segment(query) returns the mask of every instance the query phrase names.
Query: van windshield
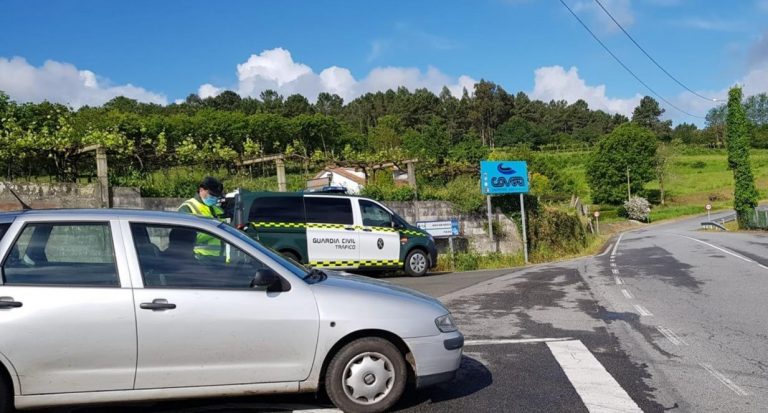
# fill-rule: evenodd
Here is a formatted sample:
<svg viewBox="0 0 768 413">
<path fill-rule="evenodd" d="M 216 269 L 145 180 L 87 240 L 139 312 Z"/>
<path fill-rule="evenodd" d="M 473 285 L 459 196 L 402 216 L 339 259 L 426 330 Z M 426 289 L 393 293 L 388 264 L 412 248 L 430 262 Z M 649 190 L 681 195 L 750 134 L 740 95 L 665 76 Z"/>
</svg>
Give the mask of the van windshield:
<svg viewBox="0 0 768 413">
<path fill-rule="evenodd" d="M 298 277 L 304 279 L 309 274 L 309 270 L 301 265 L 285 258 L 278 253 L 262 245 L 242 232 L 226 224 L 222 223 L 218 227 L 233 235 L 257 249 L 263 253 L 269 256 Z"/>
</svg>

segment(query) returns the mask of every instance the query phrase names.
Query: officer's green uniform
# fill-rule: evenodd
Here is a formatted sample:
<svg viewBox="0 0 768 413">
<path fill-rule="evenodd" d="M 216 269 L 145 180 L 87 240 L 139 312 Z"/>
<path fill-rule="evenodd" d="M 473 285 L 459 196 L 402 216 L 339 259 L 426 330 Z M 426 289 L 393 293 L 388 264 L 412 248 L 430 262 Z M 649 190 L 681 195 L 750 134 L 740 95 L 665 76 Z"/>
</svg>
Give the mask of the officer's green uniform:
<svg viewBox="0 0 768 413">
<path fill-rule="evenodd" d="M 222 249 L 220 240 L 205 233 L 199 232 L 197 235 L 194 250 L 195 255 L 201 259 L 216 259 L 224 256 Z M 208 206 L 201 201 L 198 195 L 186 201 L 179 207 L 178 211 L 206 217 L 215 218 L 224 221 L 224 210 L 215 205 L 211 207 Z"/>
</svg>

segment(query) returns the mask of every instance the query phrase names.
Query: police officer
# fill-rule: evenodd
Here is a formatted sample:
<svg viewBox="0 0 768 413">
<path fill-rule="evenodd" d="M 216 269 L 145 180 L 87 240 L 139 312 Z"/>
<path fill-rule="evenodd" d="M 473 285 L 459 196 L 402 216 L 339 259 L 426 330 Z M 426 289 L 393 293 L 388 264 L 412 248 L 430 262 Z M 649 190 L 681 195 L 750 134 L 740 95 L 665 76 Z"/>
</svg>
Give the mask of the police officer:
<svg viewBox="0 0 768 413">
<path fill-rule="evenodd" d="M 226 217 L 223 209 L 218 205 L 223 193 L 223 184 L 215 178 L 207 176 L 201 182 L 198 188 L 198 192 L 194 197 L 187 200 L 178 208 L 178 211 L 206 217 L 218 219 L 224 221 Z M 198 231 L 194 249 L 195 254 L 198 259 L 207 259 L 214 260 L 223 259 L 224 255 L 222 249 L 220 240 L 204 233 Z"/>
</svg>

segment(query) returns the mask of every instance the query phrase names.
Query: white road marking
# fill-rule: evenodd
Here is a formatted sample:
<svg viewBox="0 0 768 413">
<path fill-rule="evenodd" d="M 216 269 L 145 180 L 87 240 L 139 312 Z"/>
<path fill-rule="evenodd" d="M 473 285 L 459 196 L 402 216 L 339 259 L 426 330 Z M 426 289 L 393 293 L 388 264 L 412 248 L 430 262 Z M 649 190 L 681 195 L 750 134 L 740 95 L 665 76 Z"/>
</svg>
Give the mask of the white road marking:
<svg viewBox="0 0 768 413">
<path fill-rule="evenodd" d="M 622 289 L 622 294 L 628 299 L 633 299 L 633 297 L 631 293 L 627 290 L 626 289 Z"/>
<path fill-rule="evenodd" d="M 662 326 L 657 326 L 657 330 L 669 340 L 673 345 L 678 346 L 682 345 L 687 346 L 688 344 L 687 342 L 670 329 Z"/>
<path fill-rule="evenodd" d="M 611 252 L 611 248 L 613 244 L 609 244 L 605 251 L 599 254 L 598 256 L 603 256 L 609 252 L 610 250 Z"/>
<path fill-rule="evenodd" d="M 756 263 L 755 261 L 732 252 L 725 249 L 704 241 L 694 238 L 682 235 L 678 235 L 680 236 L 700 243 L 709 246 L 718 250 L 725 253 L 750 263 Z M 762 266 L 765 268 L 767 267 Z"/>
<path fill-rule="evenodd" d="M 539 343 L 544 342 L 552 342 L 572 340 L 572 337 L 566 337 L 562 338 L 539 338 L 517 339 L 489 339 L 471 340 L 467 340 L 464 342 L 464 346 L 475 346 L 490 345 L 513 344 Z"/>
<path fill-rule="evenodd" d="M 647 309 L 640 305 L 635 304 L 634 307 L 638 312 L 641 316 L 653 316 L 653 314 L 648 310 Z"/>
<path fill-rule="evenodd" d="M 619 237 L 614 245 L 611 255 L 611 256 L 615 256 L 618 247 L 621 240 L 623 236 L 623 232 Z"/>
<path fill-rule="evenodd" d="M 616 263 L 614 262 L 612 262 L 610 263 L 611 267 L 616 267 Z"/>
<path fill-rule="evenodd" d="M 708 363 L 701 363 L 699 364 L 718 380 L 727 387 L 735 393 L 740 396 L 748 396 L 749 394 L 744 390 L 729 379 L 726 376 L 715 369 Z"/>
<path fill-rule="evenodd" d="M 578 340 L 550 342 L 547 343 L 553 355 L 560 365 L 571 383 L 590 412 L 643 412 L 640 408 L 584 345 Z"/>
<path fill-rule="evenodd" d="M 622 279 L 618 276 L 614 276 L 615 284 L 618 285 L 623 285 L 624 283 Z"/>
<path fill-rule="evenodd" d="M 612 272 L 614 275 L 618 275 L 619 274 L 619 270 L 614 268 L 613 270 L 612 268 Z"/>
</svg>

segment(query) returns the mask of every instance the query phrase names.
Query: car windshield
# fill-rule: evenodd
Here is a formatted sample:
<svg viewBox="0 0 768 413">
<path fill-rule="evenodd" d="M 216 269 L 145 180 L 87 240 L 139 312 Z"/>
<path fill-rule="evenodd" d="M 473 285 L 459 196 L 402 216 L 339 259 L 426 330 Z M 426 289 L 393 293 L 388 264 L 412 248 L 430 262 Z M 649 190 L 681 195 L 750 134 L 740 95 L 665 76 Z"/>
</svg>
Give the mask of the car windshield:
<svg viewBox="0 0 768 413">
<path fill-rule="evenodd" d="M 222 223 L 218 227 L 233 235 L 257 249 L 263 253 L 269 256 L 301 279 L 305 279 L 311 273 L 310 270 L 299 264 L 291 260 L 288 260 L 278 253 L 270 249 L 265 247 L 242 232 L 226 224 Z"/>
</svg>

